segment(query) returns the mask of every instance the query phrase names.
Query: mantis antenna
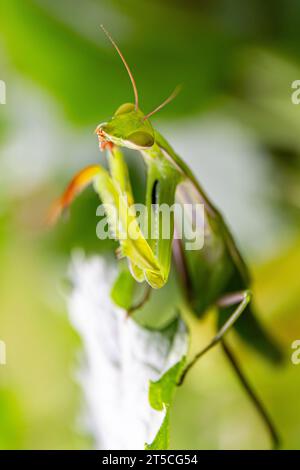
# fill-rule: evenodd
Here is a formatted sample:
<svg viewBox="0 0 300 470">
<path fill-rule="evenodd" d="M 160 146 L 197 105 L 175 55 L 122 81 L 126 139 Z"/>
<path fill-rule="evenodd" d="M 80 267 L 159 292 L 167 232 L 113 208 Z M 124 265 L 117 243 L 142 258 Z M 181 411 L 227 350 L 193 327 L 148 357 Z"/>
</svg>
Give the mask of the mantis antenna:
<svg viewBox="0 0 300 470">
<path fill-rule="evenodd" d="M 122 61 L 125 66 L 131 81 L 133 88 L 135 100 L 135 110 L 138 110 L 138 94 L 136 85 L 135 80 L 129 67 L 122 53 L 117 45 L 111 36 L 101 23 L 101 25 L 100 25 L 103 31 L 114 47 L 118 53 Z"/>
<path fill-rule="evenodd" d="M 145 120 L 160 110 L 166 105 L 170 102 L 177 96 L 181 89 L 181 86 L 177 86 L 175 89 L 168 98 L 164 101 L 157 107 L 152 111 L 143 117 L 143 120 Z"/>
</svg>

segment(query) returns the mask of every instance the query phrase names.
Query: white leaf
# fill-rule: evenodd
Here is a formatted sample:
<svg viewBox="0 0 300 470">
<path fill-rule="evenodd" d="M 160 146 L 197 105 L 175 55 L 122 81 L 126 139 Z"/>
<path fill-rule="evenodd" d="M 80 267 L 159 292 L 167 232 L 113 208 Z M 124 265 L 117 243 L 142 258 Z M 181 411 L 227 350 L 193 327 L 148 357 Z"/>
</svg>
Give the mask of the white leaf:
<svg viewBox="0 0 300 470">
<path fill-rule="evenodd" d="M 149 380 L 159 380 L 161 375 L 182 358 L 187 349 L 187 331 L 182 321 L 177 321 L 177 331 L 174 331 L 174 325 L 165 331 L 151 331 L 141 327 L 131 319 L 127 319 L 124 311 L 115 305 L 110 298 L 110 292 L 117 273 L 115 266 L 103 258 L 94 256 L 89 258 L 78 252 L 74 255 L 71 263 L 70 272 L 73 288 L 69 298 L 68 305 L 71 322 L 82 338 L 85 361 L 80 374 L 80 381 L 83 388 L 87 405 L 91 429 L 95 439 L 95 447 L 103 449 L 143 449 L 145 443 L 153 440 L 163 420 L 165 413 L 153 410 L 148 402 Z"/>
</svg>

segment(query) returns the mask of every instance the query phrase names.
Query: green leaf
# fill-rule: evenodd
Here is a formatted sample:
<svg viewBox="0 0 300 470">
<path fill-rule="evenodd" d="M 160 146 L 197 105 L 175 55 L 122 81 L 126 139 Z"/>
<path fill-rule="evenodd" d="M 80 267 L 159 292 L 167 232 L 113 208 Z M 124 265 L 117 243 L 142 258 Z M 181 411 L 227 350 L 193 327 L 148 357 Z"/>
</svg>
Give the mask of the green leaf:
<svg viewBox="0 0 300 470">
<path fill-rule="evenodd" d="M 151 381 L 149 389 L 149 401 L 153 409 L 160 411 L 165 410 L 165 416 L 161 425 L 153 441 L 149 444 L 145 444 L 145 450 L 166 450 L 169 446 L 170 410 L 177 385 L 177 384 L 186 361 L 186 356 L 183 356 L 182 359 L 173 366 L 156 382 Z"/>
<path fill-rule="evenodd" d="M 164 450 L 168 449 L 169 445 L 169 408 L 168 410 L 167 408 L 165 417 L 161 426 L 159 430 L 151 444 L 145 444 L 145 450 Z"/>
</svg>

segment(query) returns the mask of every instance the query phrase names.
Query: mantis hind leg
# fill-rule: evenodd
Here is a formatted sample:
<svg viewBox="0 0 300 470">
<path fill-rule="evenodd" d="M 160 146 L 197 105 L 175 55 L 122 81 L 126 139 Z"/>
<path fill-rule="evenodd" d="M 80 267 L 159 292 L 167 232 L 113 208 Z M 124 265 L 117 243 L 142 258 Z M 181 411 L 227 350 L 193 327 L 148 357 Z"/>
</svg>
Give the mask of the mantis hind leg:
<svg viewBox="0 0 300 470">
<path fill-rule="evenodd" d="M 238 304 L 237 308 L 233 312 L 229 318 L 208 345 L 199 352 L 186 367 L 183 372 L 179 381 L 178 385 L 182 384 L 188 372 L 192 367 L 202 356 L 216 345 L 220 343 L 227 358 L 231 364 L 241 383 L 257 410 L 265 424 L 270 434 L 273 444 L 273 448 L 278 448 L 279 444 L 279 439 L 278 434 L 269 416 L 262 403 L 255 393 L 242 371 L 230 348 L 225 340 L 225 335 L 235 323 L 245 310 L 251 299 L 251 293 L 247 290 L 245 291 L 239 292 L 226 295 L 217 302 L 217 306 L 223 308 Z"/>
<path fill-rule="evenodd" d="M 280 440 L 277 431 L 261 401 L 255 393 L 247 379 L 241 369 L 232 351 L 228 345 L 224 338 L 221 341 L 221 345 L 224 352 L 239 379 L 241 384 L 248 395 L 265 424 L 270 434 L 272 441 L 274 450 L 278 448 L 280 444 Z"/>
<path fill-rule="evenodd" d="M 218 332 L 208 344 L 207 346 L 202 349 L 199 353 L 197 353 L 187 366 L 184 369 L 180 379 L 178 385 L 182 385 L 183 382 L 186 376 L 189 371 L 198 360 L 206 353 L 219 343 L 234 324 L 238 319 L 244 311 L 251 299 L 251 295 L 250 291 L 246 290 L 244 291 L 228 294 L 220 299 L 217 303 L 217 306 L 222 307 L 226 307 L 238 304 L 236 308 L 228 319 Z"/>
</svg>

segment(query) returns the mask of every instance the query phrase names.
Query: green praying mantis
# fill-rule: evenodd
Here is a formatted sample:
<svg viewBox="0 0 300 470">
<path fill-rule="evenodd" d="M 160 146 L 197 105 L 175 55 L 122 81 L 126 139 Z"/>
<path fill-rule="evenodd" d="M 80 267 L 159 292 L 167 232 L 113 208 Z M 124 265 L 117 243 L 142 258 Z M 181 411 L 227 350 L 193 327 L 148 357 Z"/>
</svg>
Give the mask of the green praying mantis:
<svg viewBox="0 0 300 470">
<path fill-rule="evenodd" d="M 278 435 L 265 409 L 253 391 L 241 370 L 227 342 L 226 334 L 233 327 L 239 335 L 260 352 L 276 363 L 281 360 L 281 353 L 274 342 L 263 329 L 252 310 L 251 303 L 251 282 L 247 267 L 221 214 L 213 205 L 190 169 L 178 155 L 160 133 L 152 127 L 149 118 L 167 104 L 175 97 L 177 90 L 152 112 L 145 114 L 140 109 L 136 84 L 131 71 L 118 46 L 107 31 L 101 27 L 117 51 L 125 66 L 132 84 L 135 99 L 133 103 L 122 104 L 108 122 L 101 123 L 96 129 L 101 150 L 107 150 L 109 170 L 99 165 L 92 165 L 84 169 L 75 176 L 63 195 L 54 205 L 51 216 L 52 220 L 57 219 L 61 212 L 69 206 L 76 195 L 88 185 L 93 184 L 105 207 L 108 221 L 114 232 L 114 236 L 120 243 L 118 256 L 127 258 L 130 271 L 134 279 L 139 283 L 146 282 L 150 289 L 160 289 L 165 285 L 169 277 L 172 255 L 184 293 L 185 299 L 191 311 L 199 318 L 211 307 L 216 307 L 218 314 L 218 331 L 209 343 L 185 367 L 177 385 L 182 384 L 188 372 L 198 359 L 218 344 L 222 346 L 224 352 L 263 419 L 270 433 L 274 446 L 278 446 Z M 175 239 L 176 221 L 171 213 L 171 237 L 162 237 L 159 212 L 155 209 L 163 204 L 172 205 L 175 201 L 192 204 L 203 204 L 205 217 L 205 242 L 202 248 L 197 250 L 185 250 L 185 239 Z M 146 202 L 149 225 L 154 224 L 157 235 L 154 239 L 145 237 L 134 210 L 134 199 L 127 166 L 121 148 L 128 148 L 140 152 L 147 169 Z M 141 307 L 142 302 L 131 310 Z M 136 236 L 130 236 L 132 230 Z M 120 234 L 125 231 L 125 237 Z"/>
</svg>

